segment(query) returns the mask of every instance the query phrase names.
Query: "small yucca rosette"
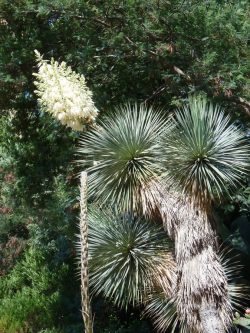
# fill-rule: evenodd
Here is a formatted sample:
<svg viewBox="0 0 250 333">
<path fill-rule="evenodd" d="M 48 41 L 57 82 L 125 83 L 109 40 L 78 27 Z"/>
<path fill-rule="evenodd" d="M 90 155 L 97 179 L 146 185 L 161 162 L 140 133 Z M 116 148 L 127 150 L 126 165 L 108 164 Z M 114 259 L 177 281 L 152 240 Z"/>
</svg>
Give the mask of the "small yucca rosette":
<svg viewBox="0 0 250 333">
<path fill-rule="evenodd" d="M 81 131 L 86 125 L 94 122 L 97 116 L 98 112 L 97 108 L 96 108 L 92 99 L 92 93 L 86 85 L 84 76 L 76 73 L 64 62 L 60 63 L 60 64 L 52 59 L 50 62 L 43 59 L 39 52 L 35 51 L 39 68 L 38 73 L 33 74 L 36 78 L 35 84 L 37 88 L 36 93 L 39 97 L 39 102 L 44 109 L 51 114 L 63 124 L 77 131 Z"/>
</svg>

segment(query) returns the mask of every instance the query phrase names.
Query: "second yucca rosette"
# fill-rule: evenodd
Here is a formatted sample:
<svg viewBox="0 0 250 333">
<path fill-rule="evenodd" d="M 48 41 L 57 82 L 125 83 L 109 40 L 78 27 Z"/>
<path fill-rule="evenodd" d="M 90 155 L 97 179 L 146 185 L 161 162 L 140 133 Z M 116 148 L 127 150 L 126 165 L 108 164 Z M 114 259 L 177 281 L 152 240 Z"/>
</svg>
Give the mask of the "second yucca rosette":
<svg viewBox="0 0 250 333">
<path fill-rule="evenodd" d="M 98 112 L 97 108 L 96 108 L 92 99 L 92 93 L 86 85 L 84 76 L 76 73 L 64 62 L 60 63 L 60 64 L 52 59 L 50 62 L 43 59 L 37 50 L 36 53 L 39 68 L 38 73 L 33 74 L 36 78 L 35 84 L 37 88 L 36 92 L 39 97 L 39 101 L 46 111 L 50 113 L 64 125 L 81 132 L 85 126 L 94 122 L 97 116 Z"/>
</svg>

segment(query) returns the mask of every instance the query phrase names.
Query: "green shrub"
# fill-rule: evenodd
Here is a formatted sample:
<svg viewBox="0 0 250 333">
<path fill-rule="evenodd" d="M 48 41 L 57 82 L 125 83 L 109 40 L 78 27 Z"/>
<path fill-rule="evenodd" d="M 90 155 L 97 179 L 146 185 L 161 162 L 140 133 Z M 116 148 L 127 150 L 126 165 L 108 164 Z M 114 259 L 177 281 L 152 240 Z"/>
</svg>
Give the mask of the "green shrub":
<svg viewBox="0 0 250 333">
<path fill-rule="evenodd" d="M 5 333 L 26 332 L 36 332 L 39 330 L 53 325 L 57 311 L 58 302 L 59 298 L 58 285 L 59 284 L 58 277 L 62 278 L 65 274 L 67 270 L 67 266 L 61 266 L 60 271 L 56 272 L 51 272 L 41 251 L 31 247 L 26 251 L 23 259 L 17 263 L 13 270 L 1 280 L 0 289 L 2 300 L 0 307 L 0 330 Z"/>
</svg>

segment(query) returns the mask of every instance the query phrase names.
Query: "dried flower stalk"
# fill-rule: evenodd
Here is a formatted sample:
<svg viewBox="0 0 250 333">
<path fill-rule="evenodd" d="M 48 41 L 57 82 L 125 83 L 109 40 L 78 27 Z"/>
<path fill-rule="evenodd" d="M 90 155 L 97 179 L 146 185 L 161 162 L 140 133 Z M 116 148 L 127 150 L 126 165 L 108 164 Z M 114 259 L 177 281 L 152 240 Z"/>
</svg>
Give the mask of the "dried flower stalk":
<svg viewBox="0 0 250 333">
<path fill-rule="evenodd" d="M 90 302 L 89 287 L 88 259 L 88 236 L 87 213 L 87 172 L 81 172 L 81 177 L 80 182 L 81 180 L 80 191 L 80 245 L 81 249 L 80 253 L 81 267 L 81 288 L 82 310 L 82 314 L 85 326 L 85 333 L 93 333 L 93 324 L 91 306 Z"/>
</svg>

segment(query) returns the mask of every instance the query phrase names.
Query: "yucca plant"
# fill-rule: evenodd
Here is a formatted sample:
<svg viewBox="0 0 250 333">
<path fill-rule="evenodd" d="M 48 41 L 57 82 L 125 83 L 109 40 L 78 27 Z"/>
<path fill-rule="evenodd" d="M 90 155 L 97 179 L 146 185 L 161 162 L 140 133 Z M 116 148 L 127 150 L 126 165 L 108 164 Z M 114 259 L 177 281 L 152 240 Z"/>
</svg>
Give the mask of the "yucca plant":
<svg viewBox="0 0 250 333">
<path fill-rule="evenodd" d="M 178 317 L 192 329 L 201 332 L 225 332 L 232 322 L 232 311 L 229 298 L 227 280 L 217 252 L 217 238 L 208 216 L 214 196 L 222 196 L 237 184 L 248 166 L 248 145 L 239 129 L 229 123 L 229 118 L 202 99 L 194 99 L 187 108 L 177 113 L 173 128 L 159 112 L 147 108 L 128 105 L 124 109 L 120 109 L 109 118 L 104 118 L 97 127 L 82 137 L 79 152 L 83 154 L 84 166 L 89 165 L 91 194 L 103 202 L 108 202 L 128 211 L 155 212 L 157 208 L 169 233 L 174 238 L 178 273 L 177 284 L 175 288 Z M 190 159 L 191 148 L 195 146 L 195 152 Z M 165 183 L 162 177 L 164 173 Z"/>
<path fill-rule="evenodd" d="M 162 227 L 144 218 L 136 218 L 128 214 L 118 214 L 108 210 L 93 209 L 89 215 L 89 243 L 90 265 L 90 284 L 94 294 L 101 294 L 113 301 L 115 304 L 126 309 L 129 305 L 136 306 L 144 304 L 148 294 L 152 291 L 156 284 L 167 293 L 171 292 L 172 284 L 175 277 L 175 263 L 172 254 L 172 243 L 167 237 Z"/>
<path fill-rule="evenodd" d="M 230 326 L 232 322 L 232 310 L 228 295 L 229 287 L 218 253 L 218 246 L 216 234 L 212 226 L 211 212 L 213 200 L 218 200 L 229 194 L 231 190 L 237 186 L 249 168 L 249 146 L 242 131 L 236 125 L 231 123 L 229 118 L 220 107 L 214 106 L 203 97 L 189 100 L 189 105 L 176 113 L 174 130 L 164 140 L 164 152 L 168 183 L 176 188 L 184 194 L 178 204 L 169 195 L 165 211 L 162 216 L 170 233 L 174 235 L 178 273 L 176 291 L 177 308 L 180 318 L 188 323 L 189 327 L 196 328 L 204 332 L 225 332 Z M 176 217 L 173 222 L 173 210 L 170 208 L 170 214 L 167 213 L 170 200 L 175 208 Z"/>
<path fill-rule="evenodd" d="M 97 199 L 118 206 L 120 210 L 129 212 L 133 215 L 142 213 L 151 214 L 158 211 L 169 233 L 175 240 L 175 248 L 178 271 L 176 290 L 176 302 L 179 318 L 192 329 L 208 332 L 224 332 L 231 324 L 231 308 L 228 296 L 227 280 L 217 252 L 216 234 L 211 225 L 210 215 L 213 200 L 221 198 L 237 185 L 249 166 L 249 147 L 242 132 L 234 125 L 221 109 L 210 104 L 204 99 L 193 99 L 186 108 L 176 113 L 173 130 L 169 133 L 171 126 L 162 113 L 143 106 L 129 105 L 102 119 L 97 126 L 83 137 L 80 151 L 84 157 L 84 166 L 88 166 L 90 194 Z M 94 122 L 97 112 L 91 98 L 91 92 L 86 88 L 84 78 L 77 75 L 67 68 L 65 64 L 60 65 L 55 62 L 48 64 L 38 55 L 40 67 L 36 84 L 42 105 L 63 123 L 77 130 L 83 129 L 85 125 Z M 167 184 L 162 181 L 164 173 Z M 175 189 L 168 190 L 174 185 Z"/>
</svg>

